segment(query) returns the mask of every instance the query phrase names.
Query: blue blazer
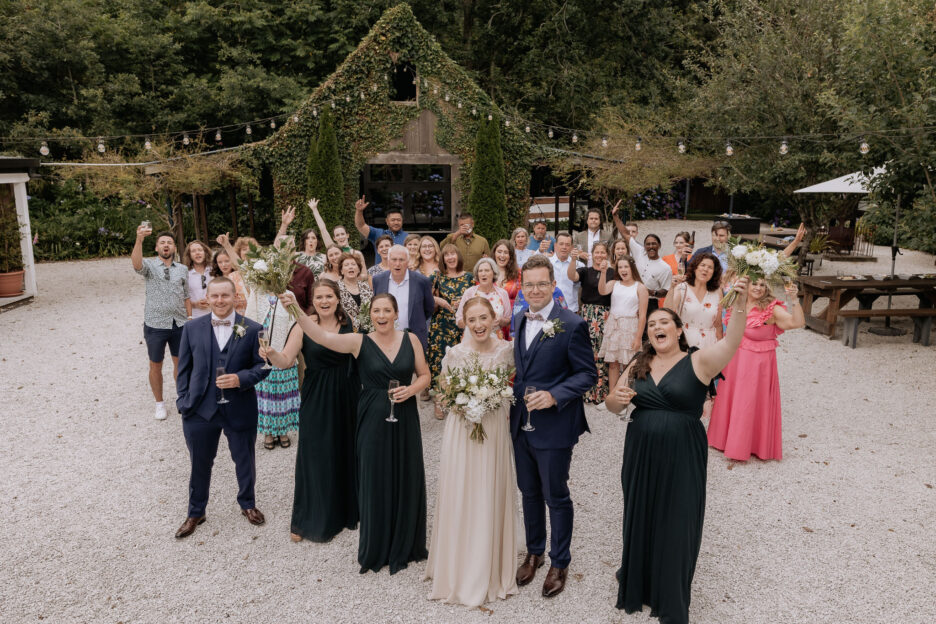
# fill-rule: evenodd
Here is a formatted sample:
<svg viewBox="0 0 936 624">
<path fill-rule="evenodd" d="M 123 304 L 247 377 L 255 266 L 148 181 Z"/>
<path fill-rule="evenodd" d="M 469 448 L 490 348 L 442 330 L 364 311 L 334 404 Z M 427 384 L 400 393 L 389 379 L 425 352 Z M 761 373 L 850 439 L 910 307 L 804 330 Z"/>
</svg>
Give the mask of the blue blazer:
<svg viewBox="0 0 936 624">
<path fill-rule="evenodd" d="M 513 439 L 519 434 L 521 424 L 526 422 L 527 411 L 523 399 L 524 391 L 527 386 L 550 391 L 557 404 L 549 409 L 533 411 L 531 424 L 535 427 L 535 431 L 525 433 L 531 447 L 539 449 L 551 449 L 570 448 L 576 444 L 582 432 L 590 431 L 585 417 L 583 396 L 599 379 L 586 323 L 580 316 L 554 303 L 548 319 L 559 319 L 563 326 L 563 331 L 550 338 L 539 332 L 528 351 L 526 347 L 525 332 L 527 320 L 524 314 L 517 314 L 514 319 L 517 330 L 514 341 L 516 374 L 513 391 L 516 401 L 510 411 L 510 428 Z"/>
<path fill-rule="evenodd" d="M 432 291 L 432 281 L 417 271 L 409 270 L 408 328 L 421 342 L 424 352 L 428 353 L 428 326 L 435 307 L 435 303 Z M 389 293 L 390 271 L 385 271 L 373 277 L 374 294 Z"/>
<path fill-rule="evenodd" d="M 176 406 L 183 419 L 197 415 L 209 421 L 221 406 L 217 402 L 215 381 L 216 377 L 215 354 L 219 353 L 211 324 L 211 314 L 186 322 L 183 328 L 176 383 L 178 397 Z M 269 369 L 263 370 L 264 361 L 258 354 L 259 345 L 257 333 L 261 325 L 235 313 L 235 323 L 245 322 L 247 328 L 244 336 L 240 337 L 233 333 L 227 345 L 225 367 L 228 372 L 238 374 L 241 387 L 224 390 L 224 396 L 231 402 L 224 406 L 228 423 L 235 429 L 256 427 L 258 414 L 254 386 L 268 375 Z"/>
</svg>

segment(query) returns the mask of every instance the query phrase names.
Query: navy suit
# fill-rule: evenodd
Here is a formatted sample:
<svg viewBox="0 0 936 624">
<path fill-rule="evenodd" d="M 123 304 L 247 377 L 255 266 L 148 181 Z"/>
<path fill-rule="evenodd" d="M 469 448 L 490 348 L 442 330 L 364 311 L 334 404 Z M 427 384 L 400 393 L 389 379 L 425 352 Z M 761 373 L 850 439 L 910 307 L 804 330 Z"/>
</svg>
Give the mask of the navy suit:
<svg viewBox="0 0 936 624">
<path fill-rule="evenodd" d="M 177 407 L 183 420 L 183 430 L 191 461 L 188 517 L 204 517 L 209 493 L 211 472 L 221 433 L 225 434 L 235 465 L 239 489 L 237 500 L 242 509 L 254 509 L 255 449 L 258 415 L 254 385 L 266 377 L 269 371 L 263 369 L 264 361 L 259 355 L 257 333 L 261 326 L 236 313 L 235 323 L 246 323 L 246 333 L 239 338 L 235 330 L 223 348 L 218 346 L 209 314 L 186 323 L 182 333 L 177 380 Z M 241 387 L 225 389 L 224 396 L 230 403 L 218 405 L 221 390 L 216 387 L 216 368 L 223 365 L 228 373 L 237 373 Z"/>
<path fill-rule="evenodd" d="M 424 352 L 428 352 L 428 326 L 435 307 L 435 303 L 432 291 L 432 281 L 417 271 L 409 270 L 409 294 L 407 327 L 421 342 Z M 374 294 L 389 293 L 389 281 L 391 277 L 391 271 L 385 271 L 373 277 Z"/>
<path fill-rule="evenodd" d="M 544 503 L 549 508 L 551 532 L 550 564 L 557 568 L 566 568 L 571 560 L 570 547 L 573 524 L 573 509 L 567 483 L 573 448 L 582 433 L 589 430 L 585 417 L 583 396 L 597 381 L 597 372 L 586 323 L 581 317 L 554 304 L 547 320 L 559 319 L 564 329 L 550 338 L 539 332 L 527 351 L 525 335 L 527 320 L 523 313 L 516 315 L 515 362 L 517 372 L 514 384 L 514 394 L 517 399 L 510 412 L 510 428 L 514 445 L 518 484 L 522 496 L 527 552 L 541 556 L 545 550 L 546 528 Z M 545 410 L 534 411 L 531 416 L 532 432 L 521 430 L 528 414 L 522 397 L 527 386 L 549 391 L 556 401 L 556 405 Z"/>
</svg>

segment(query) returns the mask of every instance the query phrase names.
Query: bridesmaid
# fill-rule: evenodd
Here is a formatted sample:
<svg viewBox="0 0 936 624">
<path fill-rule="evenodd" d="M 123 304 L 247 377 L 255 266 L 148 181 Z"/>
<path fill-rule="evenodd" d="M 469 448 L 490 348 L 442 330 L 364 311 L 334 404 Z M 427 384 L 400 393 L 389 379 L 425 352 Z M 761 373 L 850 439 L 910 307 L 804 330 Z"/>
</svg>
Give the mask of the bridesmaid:
<svg viewBox="0 0 936 624">
<path fill-rule="evenodd" d="M 509 403 L 505 398 L 495 410 L 485 413 L 481 421 L 487 437 L 482 443 L 472 440 L 463 420 L 453 415 L 448 416 L 440 450 L 438 491 L 430 549 L 425 578 L 433 580 L 430 598 L 474 607 L 517 593 L 515 569 L 518 549 L 517 518 L 517 483 L 508 414 Z M 496 367 L 513 368 L 514 354 L 512 344 L 497 337 L 497 316 L 489 301 L 481 296 L 467 301 L 464 309 L 467 328 L 463 341 L 448 351 L 442 364 L 445 371 L 465 366 L 473 356 L 488 370 Z"/>
<path fill-rule="evenodd" d="M 357 490 L 360 513 L 360 531 L 358 557 L 360 572 L 377 571 L 389 564 L 391 575 L 407 567 L 408 562 L 426 559 L 426 493 L 422 446 L 416 397 L 431 381 L 420 341 L 411 333 L 394 330 L 394 323 L 398 315 L 397 302 L 391 294 L 382 293 L 374 296 L 371 303 L 371 318 L 375 331 L 369 334 L 338 334 L 326 331 L 304 314 L 300 314 L 298 322 L 304 332 L 318 344 L 333 351 L 352 354 L 356 358 L 362 386 L 359 399 L 356 449 L 357 465 Z M 288 292 L 279 296 L 285 306 L 295 302 L 295 296 Z M 393 399 L 396 422 L 387 422 L 391 408 L 390 395 Z M 390 381 L 397 381 L 400 386 L 388 393 Z M 416 381 L 406 386 L 416 373 Z"/>
<path fill-rule="evenodd" d="M 283 351 L 261 348 L 259 353 L 278 368 L 287 368 L 302 353 L 307 368 L 302 390 L 293 505 L 291 524 L 291 539 L 296 542 L 306 539 L 316 542 L 327 542 L 344 529 L 356 529 L 358 520 L 355 467 L 355 423 L 360 382 L 351 356 L 328 349 L 305 336 L 299 324 L 293 326 Z M 312 290 L 312 303 L 315 310 L 310 319 L 324 331 L 342 335 L 352 333 L 352 326 L 340 303 L 338 286 L 328 279 L 315 281 Z"/>
<path fill-rule="evenodd" d="M 781 404 L 776 354 L 777 337 L 785 331 L 805 327 L 805 318 L 797 297 L 797 287 L 795 283 L 788 285 L 786 291 L 792 302 L 792 310 L 788 312 L 771 294 L 766 284 L 760 280 L 750 286 L 745 306 L 738 311 L 729 310 L 727 316 L 746 314 L 746 327 L 739 351 L 724 370 L 725 378 L 719 385 L 718 394 L 714 401 L 708 433 L 709 445 L 724 452 L 726 458 L 745 461 L 753 454 L 763 460 L 782 459 Z"/>
<path fill-rule="evenodd" d="M 730 322 L 725 339 L 699 350 L 690 349 L 685 339 L 679 318 L 671 309 L 661 308 L 652 312 L 648 321 L 648 340 L 607 397 L 606 406 L 612 412 L 619 413 L 632 402 L 636 407 L 626 431 L 621 477 L 624 496 L 622 564 L 616 575 L 619 585 L 616 607 L 630 613 L 641 611 L 644 603 L 651 607 L 651 616 L 671 624 L 688 624 L 692 581 L 701 544 L 705 505 L 707 454 L 706 433 L 699 417 L 712 380 L 731 359 L 740 344 L 744 331 L 744 323 L 736 317 Z M 746 294 L 748 281 L 746 276 L 733 286 L 743 301 Z"/>
</svg>

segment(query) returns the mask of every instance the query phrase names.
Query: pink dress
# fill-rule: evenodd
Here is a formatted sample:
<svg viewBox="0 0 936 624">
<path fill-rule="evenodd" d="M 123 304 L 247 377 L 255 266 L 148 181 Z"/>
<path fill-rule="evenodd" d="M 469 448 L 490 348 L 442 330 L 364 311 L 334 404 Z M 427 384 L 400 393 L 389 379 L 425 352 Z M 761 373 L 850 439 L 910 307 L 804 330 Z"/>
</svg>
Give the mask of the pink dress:
<svg viewBox="0 0 936 624">
<path fill-rule="evenodd" d="M 723 372 L 725 379 L 719 383 L 707 435 L 709 445 L 724 452 L 727 458 L 745 461 L 753 454 L 763 460 L 782 459 L 781 406 L 776 355 L 777 337 L 784 332 L 774 324 L 764 324 L 771 318 L 774 306 L 781 303 L 776 299 L 764 310 L 756 308 L 747 315 L 745 332 L 739 349 Z M 730 319 L 731 309 L 726 313 Z"/>
</svg>

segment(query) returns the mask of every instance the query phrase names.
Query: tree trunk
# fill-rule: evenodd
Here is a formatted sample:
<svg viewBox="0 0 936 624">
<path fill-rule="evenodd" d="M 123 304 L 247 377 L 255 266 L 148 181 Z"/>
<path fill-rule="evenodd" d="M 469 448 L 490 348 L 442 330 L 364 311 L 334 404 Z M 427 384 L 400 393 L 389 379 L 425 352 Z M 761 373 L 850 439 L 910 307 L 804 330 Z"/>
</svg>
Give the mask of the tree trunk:
<svg viewBox="0 0 936 624">
<path fill-rule="evenodd" d="M 180 248 L 184 248 L 185 244 L 183 216 L 181 197 L 177 195 L 171 195 L 169 200 L 172 206 L 174 226 L 173 227 L 176 239 Z"/>
<path fill-rule="evenodd" d="M 248 207 L 249 229 L 251 237 L 255 238 L 254 205 L 252 195 L 248 192 L 247 198 L 248 202 Z"/>
<path fill-rule="evenodd" d="M 197 196 L 193 193 L 191 197 L 192 212 L 193 218 L 194 238 L 200 240 L 201 238 L 201 234 L 200 230 L 201 224 L 198 206 Z"/>
<path fill-rule="evenodd" d="M 239 237 L 238 230 L 238 219 L 237 212 L 236 191 L 234 185 L 232 184 L 228 186 L 228 194 L 232 226 L 231 232 L 234 240 Z"/>
<path fill-rule="evenodd" d="M 207 218 L 207 200 L 205 195 L 199 196 L 201 221 L 202 225 L 202 236 L 201 240 L 207 244 L 209 240 L 209 234 Z"/>
</svg>

